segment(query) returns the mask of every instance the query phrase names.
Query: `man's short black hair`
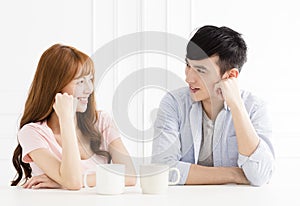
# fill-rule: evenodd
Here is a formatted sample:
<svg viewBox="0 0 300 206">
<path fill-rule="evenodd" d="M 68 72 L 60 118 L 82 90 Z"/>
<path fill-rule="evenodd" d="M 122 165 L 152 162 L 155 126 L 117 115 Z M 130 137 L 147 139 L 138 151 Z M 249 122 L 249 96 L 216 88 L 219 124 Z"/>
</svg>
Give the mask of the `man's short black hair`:
<svg viewBox="0 0 300 206">
<path fill-rule="evenodd" d="M 212 26 L 208 25 L 209 26 L 204 26 L 199 29 L 190 40 L 187 46 L 187 51 L 186 58 L 193 60 L 201 60 L 215 55 L 219 55 L 219 60 L 217 63 L 220 68 L 221 75 L 225 73 L 228 69 L 237 68 L 240 72 L 243 65 L 247 59 L 247 47 L 245 42 L 241 36 L 241 34 L 225 26 L 221 27 Z"/>
</svg>

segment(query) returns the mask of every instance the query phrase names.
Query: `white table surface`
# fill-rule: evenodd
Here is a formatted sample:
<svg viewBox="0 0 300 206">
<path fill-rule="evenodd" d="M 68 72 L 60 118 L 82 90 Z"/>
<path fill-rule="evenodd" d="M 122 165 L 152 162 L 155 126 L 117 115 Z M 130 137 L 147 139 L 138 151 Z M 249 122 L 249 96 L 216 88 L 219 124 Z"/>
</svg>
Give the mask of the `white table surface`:
<svg viewBox="0 0 300 206">
<path fill-rule="evenodd" d="M 142 194 L 139 186 L 131 187 L 126 187 L 124 193 L 119 195 L 100 195 L 95 193 L 95 188 L 82 189 L 78 191 L 71 191 L 55 189 L 25 189 L 18 187 L 0 187 L 0 195 L 1 205 L 32 206 L 70 206 L 81 205 L 85 206 L 102 205 L 111 205 L 115 206 L 124 205 L 154 206 L 167 205 L 179 205 L 183 206 L 192 205 L 219 206 L 224 205 L 228 206 L 239 205 L 243 206 L 246 205 L 256 206 L 260 205 L 269 206 L 273 205 L 292 206 L 296 205 L 300 206 L 300 199 L 299 201 L 300 190 L 297 185 L 291 183 L 290 185 L 284 185 L 270 184 L 259 187 L 236 185 L 223 185 L 201 186 L 169 186 L 167 194 L 157 195 L 150 195 Z"/>
</svg>

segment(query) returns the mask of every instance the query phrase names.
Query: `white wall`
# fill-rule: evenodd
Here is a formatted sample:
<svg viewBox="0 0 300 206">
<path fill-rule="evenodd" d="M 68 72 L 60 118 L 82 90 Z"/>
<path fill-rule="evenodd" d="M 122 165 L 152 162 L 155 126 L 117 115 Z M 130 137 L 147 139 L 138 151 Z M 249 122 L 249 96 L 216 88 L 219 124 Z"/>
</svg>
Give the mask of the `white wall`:
<svg viewBox="0 0 300 206">
<path fill-rule="evenodd" d="M 40 56 L 44 50 L 53 44 L 58 42 L 74 46 L 90 55 L 94 55 L 98 50 L 111 41 L 130 33 L 145 31 L 158 31 L 172 33 L 187 39 L 194 28 L 209 24 L 220 26 L 224 25 L 232 28 L 242 33 L 249 47 L 248 61 L 245 65 L 241 74 L 240 83 L 242 87 L 252 91 L 269 102 L 272 114 L 274 135 L 273 140 L 279 162 L 283 162 L 285 168 L 297 161 L 299 166 L 300 152 L 300 131 L 297 124 L 300 120 L 300 110 L 298 106 L 299 96 L 298 91 L 300 87 L 297 83 L 298 54 L 300 30 L 299 14 L 295 0 L 286 1 L 272 0 L 261 1 L 257 0 L 244 2 L 233 0 L 222 1 L 172 0 L 50 0 L 46 1 L 32 0 L 0 1 L 0 18 L 1 24 L 0 54 L 2 62 L 0 88 L 1 97 L 0 106 L 0 166 L 1 170 L 0 185 L 7 185 L 14 173 L 11 163 L 12 152 L 16 143 L 17 123 Z M 112 113 L 112 96 L 119 84 L 130 74 L 142 68 L 157 67 L 174 72 L 184 80 L 184 64 L 168 55 L 145 53 L 129 56 L 116 63 L 105 77 L 98 89 L 98 107 Z M 141 130 L 151 127 L 151 111 L 157 107 L 160 99 L 164 92 L 154 87 L 150 87 L 132 95 L 132 100 L 128 104 L 129 118 L 134 126 Z M 141 157 L 151 155 L 151 142 L 143 143 L 143 136 L 138 136 L 138 131 L 136 137 L 129 138 L 124 135 L 123 139 L 131 153 L 139 161 L 144 161 Z M 143 80 L 147 81 L 149 77 L 145 75 Z M 166 82 L 171 81 L 167 77 Z"/>
</svg>

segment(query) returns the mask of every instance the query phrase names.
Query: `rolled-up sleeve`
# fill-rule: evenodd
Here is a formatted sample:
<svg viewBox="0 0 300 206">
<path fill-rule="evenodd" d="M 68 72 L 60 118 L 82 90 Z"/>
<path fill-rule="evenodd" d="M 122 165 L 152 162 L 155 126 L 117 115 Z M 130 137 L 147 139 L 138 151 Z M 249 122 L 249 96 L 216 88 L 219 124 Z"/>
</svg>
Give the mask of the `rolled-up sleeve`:
<svg viewBox="0 0 300 206">
<path fill-rule="evenodd" d="M 171 167 L 175 167 L 179 169 L 180 173 L 180 180 L 178 184 L 185 184 L 189 171 L 191 163 L 184 162 L 180 161 L 181 157 L 181 150 L 179 126 L 180 124 L 180 115 L 178 109 L 179 108 L 176 101 L 172 95 L 168 94 L 161 100 L 160 106 L 154 126 L 154 132 L 152 152 L 152 163 L 156 163 L 167 164 Z M 170 181 L 174 182 L 177 178 L 176 173 L 170 173 Z"/>
<path fill-rule="evenodd" d="M 251 184 L 251 185 L 256 186 L 260 186 L 266 183 L 270 180 L 275 169 L 275 163 L 274 158 L 270 152 L 269 152 L 267 147 L 265 143 L 261 140 L 260 143 L 257 148 L 255 152 L 250 156 L 249 157 L 239 154 L 238 165 L 239 167 L 243 169 L 245 175 Z"/>
<path fill-rule="evenodd" d="M 251 185 L 256 186 L 260 186 L 264 184 L 269 182 L 274 172 L 276 163 L 275 162 L 275 155 L 272 143 L 271 143 L 270 139 L 272 136 L 272 129 L 271 120 L 265 104 L 262 101 L 262 104 L 257 106 L 254 111 L 250 116 L 251 121 L 260 139 L 260 141 L 256 149 L 249 157 L 239 154 L 238 161 L 238 166 L 243 169 L 245 175 L 249 181 Z"/>
</svg>

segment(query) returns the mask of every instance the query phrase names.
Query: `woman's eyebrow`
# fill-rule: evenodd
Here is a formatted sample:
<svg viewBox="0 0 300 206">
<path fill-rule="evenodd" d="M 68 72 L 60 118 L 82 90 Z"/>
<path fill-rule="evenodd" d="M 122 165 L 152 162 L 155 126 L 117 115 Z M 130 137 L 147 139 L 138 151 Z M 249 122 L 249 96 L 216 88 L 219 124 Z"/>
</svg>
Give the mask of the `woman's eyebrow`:
<svg viewBox="0 0 300 206">
<path fill-rule="evenodd" d="M 73 79 L 75 79 L 75 80 L 89 78 L 94 77 L 94 75 L 92 74 L 87 74 L 89 75 L 81 76 Z"/>
<path fill-rule="evenodd" d="M 84 78 L 93 78 L 95 76 L 92 74 L 90 74 L 83 77 Z"/>
</svg>

